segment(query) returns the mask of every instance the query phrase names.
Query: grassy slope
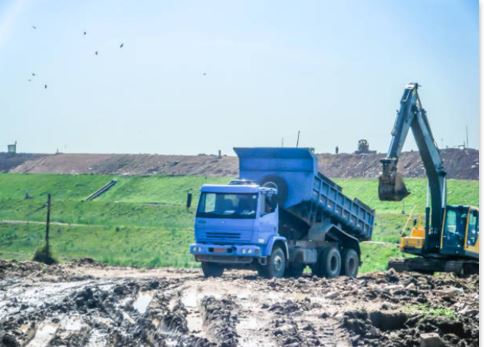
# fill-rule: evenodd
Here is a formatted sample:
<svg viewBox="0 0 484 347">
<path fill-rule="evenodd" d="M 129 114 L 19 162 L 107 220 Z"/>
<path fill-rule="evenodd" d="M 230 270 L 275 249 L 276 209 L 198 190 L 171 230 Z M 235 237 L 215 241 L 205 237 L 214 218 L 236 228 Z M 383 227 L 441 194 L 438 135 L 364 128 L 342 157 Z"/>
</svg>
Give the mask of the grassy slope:
<svg viewBox="0 0 484 347">
<path fill-rule="evenodd" d="M 227 178 L 181 177 L 118 177 L 118 184 L 97 200 L 84 203 L 84 198 L 110 180 L 113 176 L 91 175 L 50 175 L 0 174 L 0 220 L 24 220 L 42 222 L 45 217 L 45 209 L 36 210 L 44 204 L 47 192 L 51 192 L 53 200 L 52 220 L 68 225 L 52 225 L 52 246 L 58 257 L 65 259 L 84 257 L 88 256 L 106 263 L 143 266 L 196 266 L 186 249 L 192 239 L 193 212 L 187 212 L 184 206 L 186 191 L 191 188 L 195 194 L 194 201 L 197 201 L 198 189 L 202 183 L 227 183 Z M 377 180 L 353 179 L 336 181 L 343 186 L 345 194 L 356 196 L 377 210 L 377 216 L 373 240 L 379 242 L 363 244 L 363 261 L 362 272 L 384 269 L 388 257 L 400 255 L 397 246 L 399 234 L 408 216 L 401 213 L 403 203 L 384 203 L 377 200 Z M 15 224 L 0 223 L 0 257 L 23 259 L 30 259 L 35 249 L 42 244 L 44 227 L 41 223 Z M 449 203 L 458 203 L 478 205 L 478 181 L 449 180 Z M 411 179 L 406 182 L 413 194 L 406 199 L 405 208 L 407 214 L 415 205 L 415 213 L 423 211 L 425 200 L 425 179 Z M 27 192 L 31 195 L 33 199 L 24 199 Z"/>
</svg>

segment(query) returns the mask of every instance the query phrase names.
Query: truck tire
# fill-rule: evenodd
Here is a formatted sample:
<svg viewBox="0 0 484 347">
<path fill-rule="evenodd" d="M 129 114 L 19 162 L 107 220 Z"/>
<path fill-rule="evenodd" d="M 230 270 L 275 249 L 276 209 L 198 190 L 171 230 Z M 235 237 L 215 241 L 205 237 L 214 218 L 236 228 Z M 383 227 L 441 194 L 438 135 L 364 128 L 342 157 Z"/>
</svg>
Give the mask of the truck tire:
<svg viewBox="0 0 484 347">
<path fill-rule="evenodd" d="M 258 265 L 258 274 L 261 276 L 269 279 L 274 277 L 276 278 L 280 278 L 284 276 L 286 268 L 286 259 L 284 250 L 278 246 L 274 246 L 271 256 L 268 257 L 266 265 Z"/>
<path fill-rule="evenodd" d="M 288 277 L 297 278 L 301 276 L 302 276 L 303 272 L 304 272 L 305 264 L 297 263 L 293 263 L 287 265 L 284 277 Z"/>
<path fill-rule="evenodd" d="M 339 276 L 341 271 L 341 255 L 337 247 L 332 246 L 324 249 L 320 254 L 318 261 L 312 268 L 313 274 L 319 277 L 323 277 L 332 278 Z"/>
<path fill-rule="evenodd" d="M 215 263 L 207 262 L 202 262 L 201 264 L 203 273 L 205 278 L 212 277 L 219 277 L 223 274 L 224 270 L 224 268 L 220 265 Z"/>
<path fill-rule="evenodd" d="M 260 183 L 261 186 L 272 188 L 276 188 L 277 190 L 277 201 L 279 205 L 283 205 L 285 202 L 287 198 L 288 192 L 288 188 L 286 183 L 284 179 L 278 176 L 272 175 L 270 175 L 263 178 Z"/>
<path fill-rule="evenodd" d="M 341 274 L 350 277 L 356 277 L 359 267 L 359 258 L 357 252 L 352 248 L 347 248 L 343 250 L 342 259 Z"/>
</svg>

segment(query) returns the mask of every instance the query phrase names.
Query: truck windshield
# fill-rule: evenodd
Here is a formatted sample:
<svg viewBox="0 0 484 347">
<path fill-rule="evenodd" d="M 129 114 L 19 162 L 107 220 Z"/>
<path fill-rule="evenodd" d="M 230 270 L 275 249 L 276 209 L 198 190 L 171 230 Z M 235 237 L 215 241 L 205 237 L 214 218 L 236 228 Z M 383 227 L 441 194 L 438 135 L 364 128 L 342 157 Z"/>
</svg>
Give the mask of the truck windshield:
<svg viewBox="0 0 484 347">
<path fill-rule="evenodd" d="M 227 218 L 252 219 L 256 217 L 257 201 L 257 194 L 247 193 L 240 193 L 236 194 L 232 193 L 210 193 L 206 192 L 201 194 L 200 200 L 197 212 L 197 217 L 212 218 Z"/>
</svg>

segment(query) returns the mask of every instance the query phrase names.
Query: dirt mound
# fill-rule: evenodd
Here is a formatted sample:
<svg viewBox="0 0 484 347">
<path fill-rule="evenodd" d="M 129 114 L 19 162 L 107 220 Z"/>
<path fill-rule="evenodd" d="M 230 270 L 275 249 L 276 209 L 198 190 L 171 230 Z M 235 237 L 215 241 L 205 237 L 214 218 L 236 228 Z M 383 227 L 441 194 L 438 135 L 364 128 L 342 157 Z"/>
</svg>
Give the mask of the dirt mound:
<svg viewBox="0 0 484 347">
<path fill-rule="evenodd" d="M 40 160 L 49 155 L 41 154 L 20 153 L 12 155 L 13 154 L 5 153 L 0 152 L 0 172 L 8 172 L 23 164 L 28 161 L 33 162 L 40 162 Z"/>
<path fill-rule="evenodd" d="M 34 155 L 20 154 L 5 161 L 0 153 L 0 172 L 81 174 L 88 173 L 122 175 L 166 175 L 237 176 L 238 172 L 238 161 L 236 157 L 229 156 L 201 155 L 196 156 L 132 154 L 76 154 Z M 374 178 L 378 176 L 381 169 L 380 159 L 384 158 L 384 154 L 348 154 L 342 153 L 337 155 L 331 154 L 318 154 L 320 171 L 331 177 L 349 178 L 358 177 Z M 479 179 L 479 151 L 474 149 L 446 149 L 441 151 L 449 178 L 468 179 Z M 425 177 L 425 171 L 418 152 L 403 152 L 399 162 L 399 167 L 405 177 Z"/>
<path fill-rule="evenodd" d="M 331 177 L 350 178 L 357 177 L 376 178 L 381 170 L 381 165 L 380 160 L 384 158 L 385 154 L 341 154 L 337 155 L 329 154 L 318 154 L 319 170 Z M 474 149 L 443 149 L 441 152 L 447 174 L 449 178 L 464 179 L 479 179 L 479 151 Z M 398 167 L 405 177 L 425 177 L 425 170 L 419 152 L 414 151 L 412 152 L 403 152 L 399 160 Z"/>
<path fill-rule="evenodd" d="M 47 267 L 43 265 L 29 262 L 0 262 L 4 276 L 0 277 L 0 341 L 7 346 L 27 345 L 36 346 L 125 346 L 333 346 L 417 346 L 438 342 L 442 345 L 477 346 L 479 341 L 479 280 L 477 276 L 464 279 L 448 275 L 431 276 L 415 274 L 402 274 L 391 271 L 366 275 L 355 279 L 342 277 L 331 280 L 307 276 L 296 279 L 265 280 L 241 271 L 229 271 L 220 278 L 205 279 L 198 270 L 155 269 L 149 270 L 109 267 L 84 260 L 78 262 Z"/>
</svg>

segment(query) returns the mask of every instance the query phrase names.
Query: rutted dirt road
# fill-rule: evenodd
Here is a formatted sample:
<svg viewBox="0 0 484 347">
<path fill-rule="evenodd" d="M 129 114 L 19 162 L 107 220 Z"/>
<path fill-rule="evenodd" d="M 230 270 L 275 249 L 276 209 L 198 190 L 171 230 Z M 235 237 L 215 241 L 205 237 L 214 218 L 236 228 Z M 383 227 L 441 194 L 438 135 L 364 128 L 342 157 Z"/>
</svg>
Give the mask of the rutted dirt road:
<svg viewBox="0 0 484 347">
<path fill-rule="evenodd" d="M 389 346 L 420 346 L 422 342 L 440 342 L 450 346 L 478 346 L 478 277 L 459 279 L 451 275 L 430 276 L 389 272 L 361 276 L 356 279 L 342 278 L 331 280 L 307 276 L 297 279 L 264 280 L 244 271 L 227 272 L 222 278 L 204 279 L 198 270 L 183 270 L 163 269 L 147 270 L 107 267 L 85 260 L 80 262 L 48 267 L 38 264 L 0 261 L 0 346 L 175 346 L 350 346 L 354 345 Z"/>
</svg>

